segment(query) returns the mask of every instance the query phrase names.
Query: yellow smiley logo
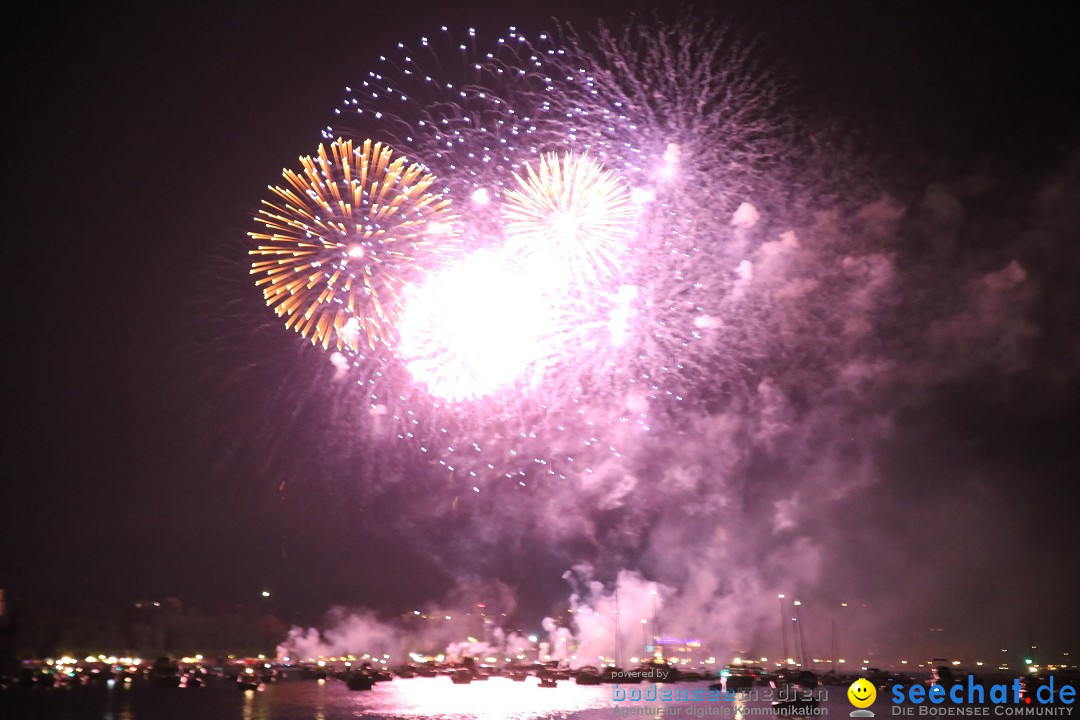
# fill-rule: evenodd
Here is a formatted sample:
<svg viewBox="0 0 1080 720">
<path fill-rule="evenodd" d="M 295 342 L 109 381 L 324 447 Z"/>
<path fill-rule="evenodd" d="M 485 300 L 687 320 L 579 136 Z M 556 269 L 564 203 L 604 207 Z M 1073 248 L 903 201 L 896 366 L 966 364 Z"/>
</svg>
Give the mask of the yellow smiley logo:
<svg viewBox="0 0 1080 720">
<path fill-rule="evenodd" d="M 873 684 L 865 679 L 860 678 L 851 684 L 847 692 L 848 698 L 852 705 L 858 708 L 866 708 L 873 704 L 876 698 L 876 689 Z"/>
</svg>

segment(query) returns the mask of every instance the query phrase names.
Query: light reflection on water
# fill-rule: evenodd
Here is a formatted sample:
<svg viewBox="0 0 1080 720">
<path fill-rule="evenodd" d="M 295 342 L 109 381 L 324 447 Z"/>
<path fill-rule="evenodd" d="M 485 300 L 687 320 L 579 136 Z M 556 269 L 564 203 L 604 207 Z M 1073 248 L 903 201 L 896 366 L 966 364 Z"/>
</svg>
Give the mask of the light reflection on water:
<svg viewBox="0 0 1080 720">
<path fill-rule="evenodd" d="M 612 703 L 610 686 L 581 686 L 569 681 L 560 682 L 556 688 L 540 687 L 536 678 L 529 678 L 524 682 L 515 682 L 506 678 L 494 677 L 488 680 L 464 685 L 454 685 L 446 678 L 421 678 L 411 681 L 377 685 L 375 691 L 357 699 L 358 718 L 474 718 L 478 720 L 528 720 L 536 718 L 564 718 L 583 711 L 602 708 L 610 717 Z"/>
<path fill-rule="evenodd" d="M 130 697 L 125 693 L 121 693 L 110 691 L 106 697 L 107 701 L 102 716 L 102 720 L 136 720 L 131 707 Z"/>
<path fill-rule="evenodd" d="M 266 686 L 263 690 L 243 692 L 225 683 L 190 689 L 156 689 L 147 687 L 62 689 L 46 691 L 0 691 L 0 719 L 45 718 L 52 720 L 286 720 L 446 720 L 457 717 L 475 720 L 604 720 L 635 716 L 626 711 L 637 710 L 636 717 L 721 717 L 725 720 L 758 720 L 769 717 L 738 712 L 749 706 L 768 706 L 766 702 L 621 702 L 613 702 L 612 686 L 580 686 L 571 681 L 560 681 L 557 688 L 541 688 L 534 676 L 522 683 L 499 677 L 466 685 L 453 685 L 448 677 L 408 679 L 377 684 L 371 692 L 351 692 L 340 680 L 314 681 L 291 680 Z M 830 699 L 823 706 L 833 705 L 832 692 L 838 699 L 831 715 L 846 719 L 849 710 L 842 689 L 830 689 Z M 707 687 L 708 682 L 679 684 L 677 688 Z"/>
<path fill-rule="evenodd" d="M 255 690 L 245 690 L 243 693 L 243 699 L 242 720 L 266 720 L 265 707 L 259 707 L 263 712 L 256 713 L 255 707 L 255 697 L 257 693 Z"/>
</svg>

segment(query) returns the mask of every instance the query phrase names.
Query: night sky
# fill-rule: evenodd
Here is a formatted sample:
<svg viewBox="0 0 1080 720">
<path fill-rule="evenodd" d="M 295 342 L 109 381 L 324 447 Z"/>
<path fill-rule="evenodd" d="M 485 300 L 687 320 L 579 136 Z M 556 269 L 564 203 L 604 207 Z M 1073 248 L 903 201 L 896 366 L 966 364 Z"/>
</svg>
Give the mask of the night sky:
<svg viewBox="0 0 1080 720">
<path fill-rule="evenodd" d="M 569 592 L 560 575 L 588 550 L 573 540 L 495 543 L 458 561 L 444 539 L 472 533 L 477 517 L 423 510 L 445 499 L 426 492 L 402 447 L 376 455 L 353 438 L 336 389 L 325 387 L 326 357 L 280 327 L 247 276 L 246 235 L 266 186 L 316 146 L 347 85 L 358 81 L 382 52 L 445 24 L 494 34 L 511 24 L 538 32 L 552 15 L 584 28 L 599 16 L 620 23 L 622 3 L 418 3 L 189 6 L 184 8 L 44 5 L 7 24 L 7 253 L 6 470 L 0 512 L 0 585 L 11 599 L 30 605 L 73 599 L 113 603 L 174 595 L 196 603 L 255 602 L 270 588 L 272 608 L 288 619 L 312 621 L 334 603 L 396 611 L 441 598 L 466 576 L 503 580 L 518 591 L 523 622 L 533 623 Z M 877 3 L 716 3 L 719 18 L 762 39 L 788 85 L 789 103 L 801 116 L 831 119 L 905 208 L 930 184 L 981 171 L 997 188 L 972 201 L 971 221 L 955 240 L 984 274 L 1017 260 L 1037 287 L 1024 318 L 1033 331 L 1011 370 L 968 364 L 938 381 L 914 383 L 926 396 L 895 411 L 895 432 L 873 449 L 877 481 L 836 502 L 844 513 L 865 513 L 865 525 L 845 535 L 816 530 L 832 562 L 867 563 L 858 592 L 896 601 L 884 618 L 895 622 L 908 602 L 926 616 L 960 617 L 980 597 L 993 606 L 988 624 L 1007 617 L 1012 638 L 1030 626 L 1067 644 L 1080 642 L 1078 563 L 1080 352 L 1077 328 L 1080 220 L 1075 212 L 1040 215 L 1058 192 L 1080 200 L 1077 94 L 1073 59 L 1077 25 L 1055 4 L 940 9 L 937 4 Z M 924 252 L 910 227 L 895 247 L 901 257 Z M 934 286 L 928 287 L 913 303 L 932 306 Z M 772 478 L 758 492 L 781 493 Z"/>
</svg>

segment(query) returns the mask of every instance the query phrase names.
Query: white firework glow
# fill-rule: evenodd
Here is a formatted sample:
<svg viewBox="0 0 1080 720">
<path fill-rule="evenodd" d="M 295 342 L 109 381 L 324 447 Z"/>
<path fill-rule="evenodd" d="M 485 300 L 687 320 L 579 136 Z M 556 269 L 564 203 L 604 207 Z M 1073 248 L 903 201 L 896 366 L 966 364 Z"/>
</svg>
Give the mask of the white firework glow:
<svg viewBox="0 0 1080 720">
<path fill-rule="evenodd" d="M 768 115 L 774 98 L 769 82 L 744 71 L 748 56 L 715 28 L 682 24 L 613 33 L 602 27 L 589 39 L 571 32 L 526 38 L 514 29 L 485 47 L 472 30 L 462 42 L 445 29 L 411 48 L 402 45 L 350 93 L 327 137 L 358 135 L 380 138 L 439 178 L 437 191 L 463 209 L 452 230 L 458 247 L 473 255 L 449 264 L 437 259 L 402 294 L 402 313 L 389 344 L 393 358 L 352 355 L 370 406 L 383 408 L 384 426 L 434 452 L 448 468 L 467 469 L 469 476 L 565 476 L 615 453 L 627 427 L 646 429 L 673 404 L 715 392 L 715 377 L 736 364 L 717 351 L 738 276 L 734 269 L 745 256 L 729 218 L 760 173 L 761 158 L 770 156 Z M 629 37 L 651 37 L 639 47 Z"/>
<path fill-rule="evenodd" d="M 512 265 L 501 253 L 481 250 L 474 253 L 463 262 L 434 276 L 408 293 L 403 318 L 399 326 L 400 340 L 397 347 L 411 376 L 434 396 L 455 402 L 474 399 L 517 384 L 536 387 L 542 372 L 541 361 L 551 350 L 545 339 L 551 334 L 551 315 L 545 278 Z"/>
</svg>

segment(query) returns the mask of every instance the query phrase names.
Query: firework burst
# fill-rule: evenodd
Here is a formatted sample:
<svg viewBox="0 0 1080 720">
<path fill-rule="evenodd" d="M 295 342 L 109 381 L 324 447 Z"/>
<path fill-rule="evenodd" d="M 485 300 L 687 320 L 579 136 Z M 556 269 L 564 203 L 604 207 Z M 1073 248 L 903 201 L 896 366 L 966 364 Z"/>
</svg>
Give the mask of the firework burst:
<svg viewBox="0 0 1080 720">
<path fill-rule="evenodd" d="M 763 62 L 759 46 L 706 17 L 685 14 L 671 22 L 645 16 L 614 30 L 600 22 L 593 33 L 581 33 L 568 29 L 560 35 L 565 51 L 548 57 L 549 74 L 560 79 L 557 92 L 548 93 L 551 114 L 564 117 L 575 126 L 577 145 L 628 179 L 636 187 L 654 189 L 660 198 L 671 188 L 694 203 L 696 213 L 730 212 L 750 194 L 758 194 L 769 169 L 791 148 L 776 73 Z"/>
<path fill-rule="evenodd" d="M 533 274 L 523 272 L 508 263 L 501 253 L 478 250 L 457 267 L 442 272 L 408 293 L 400 331 L 399 351 L 411 376 L 433 395 L 454 402 L 473 400 L 517 384 L 535 387 L 537 379 L 526 380 L 526 372 L 531 368 L 535 374 L 540 374 L 542 359 L 552 353 L 545 346 L 552 320 L 545 285 Z"/>
<path fill-rule="evenodd" d="M 423 236 L 401 267 L 376 266 L 383 286 L 363 286 L 351 307 L 338 275 L 350 247 L 333 232 L 319 232 L 315 243 L 305 234 L 322 207 L 310 202 L 300 227 L 284 226 L 292 239 L 268 248 L 282 254 L 256 271 L 283 275 L 266 289 L 268 300 L 300 330 L 343 347 L 379 424 L 411 442 L 458 477 L 562 478 L 591 471 L 656 427 L 669 427 L 688 404 L 701 409 L 722 389 L 714 380 L 740 366 L 731 348 L 740 347 L 739 324 L 730 318 L 743 264 L 768 227 L 732 221 L 739 205 L 773 191 L 761 182 L 779 147 L 775 125 L 776 87 L 756 63 L 754 49 L 709 24 L 688 17 L 673 24 L 636 20 L 619 32 L 602 26 L 583 36 L 567 28 L 527 39 L 514 29 L 486 46 L 473 31 L 457 39 L 446 29 L 410 48 L 401 43 L 347 97 L 326 137 L 373 137 L 388 143 L 438 177 L 424 188 L 455 201 L 453 263 Z M 316 266 L 291 254 L 297 250 L 330 255 Z M 294 288 L 306 291 L 311 299 L 282 306 Z M 374 353 L 346 340 L 352 332 L 378 347 Z M 272 204 L 269 220 L 287 214 Z"/>
<path fill-rule="evenodd" d="M 614 273 L 634 234 L 634 213 L 630 203 L 630 188 L 589 156 L 566 152 L 560 161 L 555 153 L 542 154 L 536 170 L 532 164 L 526 165 L 527 177 L 515 174 L 519 189 L 508 192 L 503 209 L 504 230 L 512 245 L 527 263 L 540 263 L 562 287 L 572 278 L 580 286 L 597 286 Z"/>
<path fill-rule="evenodd" d="M 451 244 L 443 238 L 452 219 L 449 200 L 428 190 L 435 179 L 421 166 L 394 155 L 389 147 L 367 140 L 355 150 L 352 141 L 337 140 L 327 149 L 321 144 L 316 157 L 301 157 L 302 171 L 284 170 L 285 186 L 269 187 L 275 198 L 265 201 L 256 219 L 266 231 L 249 233 L 260 245 L 249 253 L 262 259 L 254 261 L 251 269 L 267 303 L 280 316 L 287 316 L 286 325 L 317 344 L 357 350 L 362 344 L 372 349 L 390 339 L 390 329 L 400 313 L 401 290 L 421 273 L 420 257 L 445 251 Z"/>
</svg>

